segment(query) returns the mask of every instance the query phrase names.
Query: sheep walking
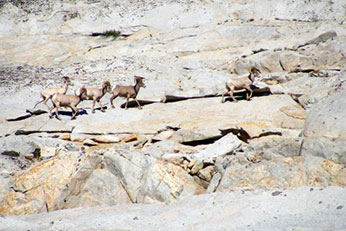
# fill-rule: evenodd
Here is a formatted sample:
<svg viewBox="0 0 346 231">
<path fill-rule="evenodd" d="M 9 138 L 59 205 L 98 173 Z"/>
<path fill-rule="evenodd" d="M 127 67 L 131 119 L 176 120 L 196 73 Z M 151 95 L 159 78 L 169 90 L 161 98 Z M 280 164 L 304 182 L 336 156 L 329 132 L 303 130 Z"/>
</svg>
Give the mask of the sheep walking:
<svg viewBox="0 0 346 231">
<path fill-rule="evenodd" d="M 139 91 L 141 87 L 145 88 L 146 87 L 143 81 L 144 78 L 139 76 L 135 76 L 134 79 L 135 85 L 133 86 L 126 86 L 116 85 L 116 86 L 113 90 L 113 94 L 110 99 L 110 101 L 112 108 L 114 108 L 113 101 L 116 97 L 120 96 L 121 97 L 126 97 L 127 102 L 126 100 L 125 108 L 127 111 L 127 109 L 129 98 L 133 98 L 136 102 L 138 106 L 139 109 L 142 109 L 140 104 L 136 98 Z"/>
<path fill-rule="evenodd" d="M 63 76 L 62 79 L 64 83 L 61 87 L 54 88 L 50 88 L 46 89 L 41 92 L 41 100 L 37 101 L 34 107 L 35 109 L 37 105 L 43 102 L 49 109 L 49 106 L 47 105 L 47 101 L 52 98 L 53 95 L 56 94 L 66 94 L 68 87 L 73 85 L 69 77 L 67 76 Z"/>
<path fill-rule="evenodd" d="M 229 79 L 226 83 L 226 89 L 222 94 L 222 98 L 221 102 L 223 103 L 225 102 L 224 97 L 224 96 L 229 93 L 233 101 L 237 102 L 233 94 L 235 90 L 241 90 L 245 89 L 246 91 L 246 100 L 250 100 L 251 96 L 252 98 L 253 91 L 250 86 L 254 83 L 255 77 L 258 77 L 260 73 L 261 73 L 259 69 L 253 66 L 252 65 L 249 69 L 249 75 L 233 78 Z M 249 94 L 248 96 L 248 92 L 250 92 Z"/>
<path fill-rule="evenodd" d="M 92 108 L 92 113 L 95 113 L 95 108 L 94 110 L 95 104 L 97 101 L 101 108 L 102 113 L 103 112 L 105 112 L 100 100 L 107 92 L 111 93 L 111 85 L 109 81 L 104 81 L 102 85 L 102 88 L 86 88 L 87 91 L 86 96 L 84 100 L 91 100 L 93 101 Z M 82 88 L 78 88 L 80 89 L 75 90 L 75 95 L 79 95 Z"/>
<path fill-rule="evenodd" d="M 55 94 L 52 97 L 52 99 L 53 107 L 49 108 L 50 118 L 52 118 L 52 112 L 51 112 L 55 107 L 56 113 L 56 115 L 57 119 L 61 120 L 60 115 L 59 117 L 58 109 L 61 107 L 67 107 L 71 108 L 72 112 L 72 115 L 71 120 L 74 119 L 78 111 L 77 105 L 87 96 L 87 92 L 86 88 L 81 88 L 80 92 L 77 96 L 75 95 Z"/>
</svg>

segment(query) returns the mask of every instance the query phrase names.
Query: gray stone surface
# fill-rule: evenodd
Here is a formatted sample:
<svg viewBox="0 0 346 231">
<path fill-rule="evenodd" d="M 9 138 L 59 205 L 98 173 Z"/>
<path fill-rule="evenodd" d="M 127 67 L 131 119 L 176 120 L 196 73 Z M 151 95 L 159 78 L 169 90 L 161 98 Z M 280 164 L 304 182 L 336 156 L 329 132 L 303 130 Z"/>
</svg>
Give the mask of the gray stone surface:
<svg viewBox="0 0 346 231">
<path fill-rule="evenodd" d="M 287 189 L 275 189 L 255 192 L 247 191 L 236 191 L 228 193 L 216 193 L 190 197 L 173 204 L 165 205 L 146 205 L 140 204 L 120 206 L 71 209 L 42 214 L 13 217 L 0 217 L 1 230 L 7 231 L 42 230 L 91 230 L 95 229 L 100 230 L 112 229 L 117 230 L 204 230 L 212 231 L 231 230 L 284 230 L 288 229 L 295 230 L 344 230 L 346 226 L 345 197 L 346 189 L 341 187 L 302 187 Z"/>
<path fill-rule="evenodd" d="M 303 132 L 305 138 L 302 150 L 302 155 L 314 155 L 321 156 L 339 163 L 346 163 L 346 152 L 345 148 L 346 140 L 346 124 L 344 120 L 346 111 L 346 101 L 344 100 L 346 96 L 346 88 L 341 88 L 335 93 L 323 99 L 319 102 L 313 105 L 307 113 L 307 118 Z"/>
</svg>

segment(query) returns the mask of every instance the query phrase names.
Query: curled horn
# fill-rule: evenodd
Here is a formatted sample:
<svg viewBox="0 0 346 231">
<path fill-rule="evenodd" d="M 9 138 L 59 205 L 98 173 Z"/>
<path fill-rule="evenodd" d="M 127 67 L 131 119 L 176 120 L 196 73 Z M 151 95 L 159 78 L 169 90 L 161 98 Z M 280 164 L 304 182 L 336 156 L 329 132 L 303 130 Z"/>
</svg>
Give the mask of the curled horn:
<svg viewBox="0 0 346 231">
<path fill-rule="evenodd" d="M 62 77 L 63 81 L 70 81 L 70 77 L 66 76 L 64 76 Z"/>
<path fill-rule="evenodd" d="M 103 86 L 102 86 L 106 91 L 107 92 L 111 92 L 111 85 L 109 81 L 104 81 Z"/>
<path fill-rule="evenodd" d="M 104 81 L 103 86 L 107 86 L 111 87 L 111 85 L 109 81 Z"/>
<path fill-rule="evenodd" d="M 261 72 L 258 68 L 254 66 L 250 66 L 249 68 L 249 72 L 252 73 L 258 72 L 261 73 Z"/>
<path fill-rule="evenodd" d="M 86 95 L 87 93 L 87 89 L 85 87 L 81 87 L 83 88 L 80 88 L 79 96 L 81 97 L 82 100 Z"/>
</svg>

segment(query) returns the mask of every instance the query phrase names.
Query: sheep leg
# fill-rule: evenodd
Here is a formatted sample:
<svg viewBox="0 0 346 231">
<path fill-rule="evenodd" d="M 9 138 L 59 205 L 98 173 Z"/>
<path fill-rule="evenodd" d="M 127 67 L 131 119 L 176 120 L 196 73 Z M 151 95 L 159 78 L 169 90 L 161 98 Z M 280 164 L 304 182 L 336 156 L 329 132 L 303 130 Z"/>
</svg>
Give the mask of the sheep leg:
<svg viewBox="0 0 346 231">
<path fill-rule="evenodd" d="M 233 86 L 230 90 L 230 95 L 234 102 L 238 102 L 237 101 L 233 94 L 234 92 L 234 88 Z"/>
<path fill-rule="evenodd" d="M 71 106 L 72 111 L 72 115 L 71 120 L 75 119 L 76 116 L 78 112 L 78 108 L 73 106 Z"/>
<path fill-rule="evenodd" d="M 228 93 L 230 92 L 226 89 L 222 94 L 222 98 L 221 103 L 224 103 L 225 102 L 224 97 L 227 93 Z"/>
<path fill-rule="evenodd" d="M 52 110 L 54 109 L 55 105 L 53 107 L 49 108 L 49 118 L 52 118 Z"/>
<path fill-rule="evenodd" d="M 143 109 L 142 108 L 139 102 L 136 98 L 134 98 L 137 104 L 139 109 Z"/>
<path fill-rule="evenodd" d="M 101 108 L 101 111 L 104 112 L 105 112 L 105 109 L 103 108 L 103 104 L 102 106 L 100 99 L 99 101 L 97 101 Z"/>
<path fill-rule="evenodd" d="M 93 100 L 92 109 L 91 111 L 93 112 L 91 113 L 95 113 L 95 109 L 94 108 L 95 104 L 95 100 Z"/>
<path fill-rule="evenodd" d="M 42 99 L 36 102 L 35 106 L 32 108 L 36 108 L 36 106 L 44 101 L 45 101 L 46 98 L 42 96 Z"/>
<path fill-rule="evenodd" d="M 58 120 L 61 120 L 60 115 L 59 117 L 58 109 L 60 105 L 58 103 L 55 107 L 56 111 L 56 116 Z"/>
<path fill-rule="evenodd" d="M 46 97 L 44 101 L 43 102 L 49 109 L 49 105 L 48 107 L 47 102 L 50 98 L 51 97 Z"/>
<path fill-rule="evenodd" d="M 129 109 L 128 108 L 129 97 L 128 95 L 126 99 L 125 110 Z"/>
<path fill-rule="evenodd" d="M 111 107 L 114 108 L 115 108 L 113 104 L 113 100 L 119 95 L 112 95 L 110 99 Z"/>
<path fill-rule="evenodd" d="M 253 92 L 251 88 L 250 87 L 246 87 L 246 100 L 250 100 L 250 99 L 252 96 Z M 248 90 L 250 93 L 248 97 Z"/>
</svg>

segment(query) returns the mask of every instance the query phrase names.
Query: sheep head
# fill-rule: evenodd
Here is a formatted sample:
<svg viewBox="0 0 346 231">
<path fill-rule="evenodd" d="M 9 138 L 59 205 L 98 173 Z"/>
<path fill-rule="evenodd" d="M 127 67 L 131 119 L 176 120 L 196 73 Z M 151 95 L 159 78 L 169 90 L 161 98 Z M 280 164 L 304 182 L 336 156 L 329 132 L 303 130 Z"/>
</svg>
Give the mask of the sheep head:
<svg viewBox="0 0 346 231">
<path fill-rule="evenodd" d="M 82 100 L 85 98 L 87 98 L 87 89 L 84 87 L 83 86 L 80 90 L 80 91 L 79 95 Z"/>
<path fill-rule="evenodd" d="M 145 88 L 146 86 L 143 81 L 144 79 L 144 77 L 138 76 L 134 76 L 134 79 L 135 83 L 139 84 L 141 88 L 142 87 Z"/>
<path fill-rule="evenodd" d="M 255 75 L 253 76 L 258 77 L 261 72 L 258 68 L 254 66 L 250 66 L 249 69 L 249 73 Z"/>
<path fill-rule="evenodd" d="M 70 78 L 67 76 L 63 76 L 62 79 L 64 83 L 68 83 L 67 84 L 72 86 L 73 85 Z"/>
<path fill-rule="evenodd" d="M 102 86 L 103 90 L 104 88 L 106 93 L 107 92 L 111 93 L 111 85 L 109 81 L 104 81 Z"/>
</svg>

